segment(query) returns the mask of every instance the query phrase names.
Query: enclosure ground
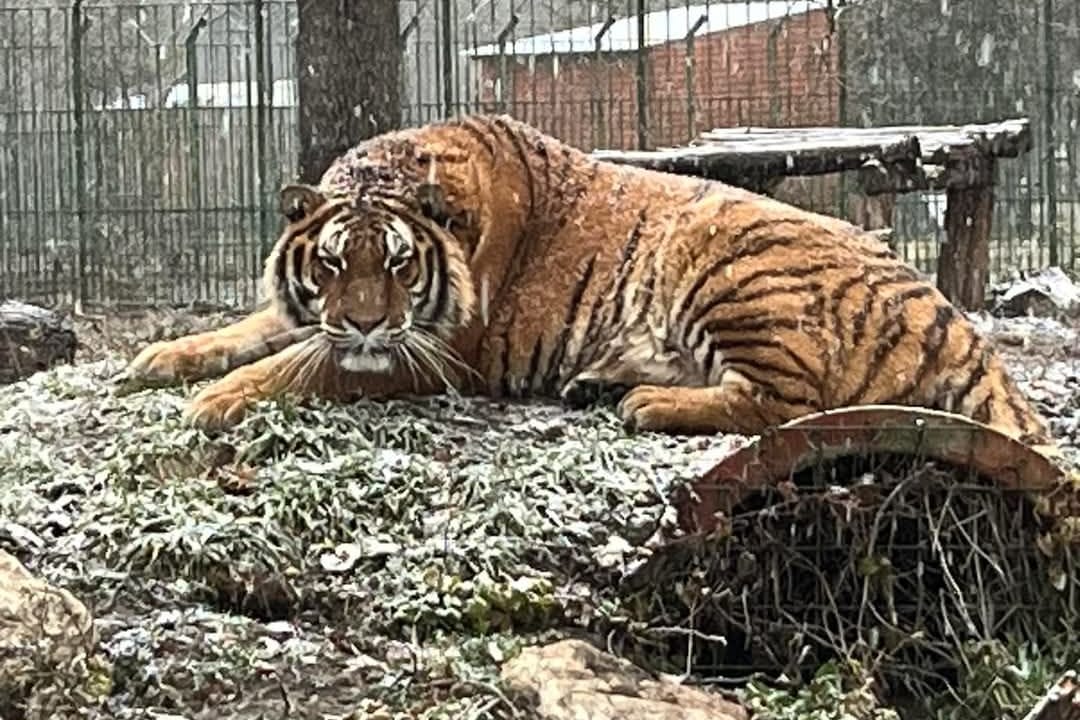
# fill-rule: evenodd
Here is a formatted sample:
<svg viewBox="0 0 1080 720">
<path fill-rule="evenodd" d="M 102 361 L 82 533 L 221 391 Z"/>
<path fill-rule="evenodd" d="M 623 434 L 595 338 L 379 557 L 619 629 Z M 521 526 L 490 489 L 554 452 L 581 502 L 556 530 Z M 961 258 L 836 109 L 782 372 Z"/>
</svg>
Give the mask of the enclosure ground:
<svg viewBox="0 0 1080 720">
<path fill-rule="evenodd" d="M 609 411 L 576 412 L 545 404 L 510 404 L 452 399 L 350 406 L 265 404 L 241 428 L 213 437 L 182 427 L 178 419 L 189 389 L 148 391 L 122 398 L 110 395 L 108 381 L 145 342 L 219 324 L 225 317 L 192 318 L 179 312 L 118 322 L 79 320 L 76 328 L 83 344 L 76 362 L 0 390 L 0 547 L 13 553 L 36 574 L 75 593 L 97 617 L 101 656 L 111 667 L 111 686 L 95 711 L 99 717 L 184 717 L 188 718 L 507 717 L 521 714 L 497 683 L 498 664 L 522 645 L 581 633 L 601 642 L 615 629 L 657 643 L 664 637 L 615 589 L 668 509 L 665 500 L 672 485 L 696 476 L 741 439 L 628 435 Z M 1080 340 L 1077 327 L 1043 319 L 983 319 L 979 325 L 996 338 L 1020 383 L 1043 407 L 1073 462 L 1080 460 Z M 71 694 L 57 681 L 43 678 L 33 697 L 41 717 L 76 717 Z"/>
</svg>

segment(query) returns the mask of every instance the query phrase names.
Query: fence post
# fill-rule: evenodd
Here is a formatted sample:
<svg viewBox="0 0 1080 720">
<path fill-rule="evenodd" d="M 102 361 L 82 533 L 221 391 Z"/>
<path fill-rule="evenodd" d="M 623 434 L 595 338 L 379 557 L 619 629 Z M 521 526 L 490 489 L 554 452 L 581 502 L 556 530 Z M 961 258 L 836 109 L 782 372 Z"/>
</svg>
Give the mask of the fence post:
<svg viewBox="0 0 1080 720">
<path fill-rule="evenodd" d="M 646 42 L 646 5 L 645 0 L 636 0 L 637 23 L 636 84 L 637 93 L 638 115 L 637 121 L 638 149 L 643 150 L 648 149 L 649 114 L 647 100 L 647 69 Z"/>
<path fill-rule="evenodd" d="M 687 114 L 689 138 L 693 138 L 697 135 L 696 126 L 696 110 L 694 89 L 695 69 L 695 35 L 708 18 L 703 14 L 697 20 L 687 33 L 685 38 L 686 48 L 686 62 Z"/>
<path fill-rule="evenodd" d="M 400 74 L 399 83 L 404 91 L 407 86 L 406 79 L 408 75 L 408 68 L 405 60 L 408 40 L 412 33 L 418 29 L 419 25 L 419 14 L 413 14 L 408 23 L 399 35 L 399 51 L 403 59 L 400 69 Z M 419 94 L 421 83 L 418 71 L 416 80 L 417 94 L 417 103 L 416 108 L 418 117 L 421 114 L 422 102 Z M 410 111 L 409 117 L 403 118 L 403 125 L 409 125 L 413 122 Z M 403 109 L 407 98 L 403 97 Z M 420 46 L 419 38 L 416 46 Z"/>
<path fill-rule="evenodd" d="M 82 59 L 83 23 L 83 0 L 73 0 L 71 15 L 72 30 L 71 45 L 73 112 L 74 133 L 73 138 L 75 160 L 76 232 L 77 253 L 74 298 L 74 310 L 77 315 L 83 314 L 85 300 L 87 295 L 86 278 L 87 251 L 86 244 L 86 178 L 85 155 L 83 76 Z"/>
<path fill-rule="evenodd" d="M 507 65 L 505 47 L 508 38 L 515 28 L 519 21 L 517 14 L 512 14 L 508 22 L 500 32 L 497 39 L 499 56 L 499 82 L 497 102 L 498 112 L 503 113 L 506 111 L 505 95 L 507 91 L 506 83 L 507 81 Z"/>
<path fill-rule="evenodd" d="M 600 97 L 601 92 L 598 79 L 594 77 L 592 85 L 593 127 L 593 148 L 606 147 L 610 142 L 607 131 L 603 102 Z M 593 69 L 596 74 L 601 64 L 602 40 L 616 20 L 614 15 L 610 14 L 594 38 Z M 601 146 L 600 142 L 601 138 L 605 144 Z"/>
<path fill-rule="evenodd" d="M 454 106 L 453 43 L 451 37 L 452 26 L 451 17 L 451 0 L 442 0 L 441 6 L 442 34 L 443 44 L 442 48 L 443 78 L 443 103 L 444 107 L 443 118 L 448 118 L 453 114 Z"/>
<path fill-rule="evenodd" d="M 196 51 L 196 40 L 207 22 L 204 14 L 195 23 L 185 38 L 185 53 L 186 79 L 188 91 L 187 113 L 190 138 L 188 173 L 190 207 L 196 212 L 196 230 L 193 262 L 197 276 L 197 286 L 202 290 L 202 282 L 206 282 L 206 289 L 208 293 L 210 284 L 205 257 L 204 215 L 202 211 L 202 194 L 199 188 L 201 180 L 201 138 L 198 113 L 198 69 Z"/>
<path fill-rule="evenodd" d="M 269 253 L 270 249 L 266 208 L 268 189 L 266 183 L 266 126 L 267 120 L 266 97 L 266 61 L 264 43 L 264 0 L 253 0 L 254 22 L 254 50 L 256 58 L 255 68 L 257 89 L 256 110 L 256 183 L 258 191 L 257 214 L 258 219 L 257 230 L 259 237 L 259 256 L 261 262 Z"/>
<path fill-rule="evenodd" d="M 191 165 L 192 169 L 191 186 L 193 205 L 199 202 L 198 193 L 194 191 L 197 179 L 201 176 L 200 168 L 201 156 L 201 140 L 198 127 L 198 68 L 195 44 L 201 31 L 206 24 L 206 19 L 203 15 L 194 25 L 185 38 L 185 58 L 188 93 L 188 105 L 189 131 L 191 135 Z"/>
<path fill-rule="evenodd" d="M 780 124 L 781 109 L 780 104 L 780 86 L 778 74 L 778 38 L 784 26 L 784 19 L 781 18 L 774 27 L 769 30 L 766 41 L 766 56 L 769 103 L 769 124 L 774 127 Z"/>
<path fill-rule="evenodd" d="M 1044 75 L 1044 106 L 1042 110 L 1044 123 L 1044 138 L 1047 156 L 1045 163 L 1046 211 L 1046 227 L 1049 250 L 1049 265 L 1054 266 L 1059 265 L 1059 253 L 1057 227 L 1057 190 L 1055 132 L 1055 102 L 1056 98 L 1055 57 L 1056 48 L 1053 43 L 1053 0 L 1043 0 L 1043 44 L 1045 56 Z"/>
</svg>

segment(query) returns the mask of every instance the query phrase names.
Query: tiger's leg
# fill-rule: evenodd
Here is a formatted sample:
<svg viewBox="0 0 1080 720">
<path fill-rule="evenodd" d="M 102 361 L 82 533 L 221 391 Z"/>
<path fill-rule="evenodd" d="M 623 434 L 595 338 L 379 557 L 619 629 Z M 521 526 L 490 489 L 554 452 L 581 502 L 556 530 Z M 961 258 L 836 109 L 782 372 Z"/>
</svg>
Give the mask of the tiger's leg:
<svg viewBox="0 0 1080 720">
<path fill-rule="evenodd" d="M 428 378 L 415 377 L 404 369 L 397 368 L 389 372 L 344 372 L 331 355 L 324 338 L 320 336 L 290 346 L 278 353 L 239 367 L 200 390 L 190 402 L 185 412 L 185 420 L 190 424 L 209 430 L 229 428 L 241 421 L 255 402 L 289 395 L 298 398 L 318 398 L 347 401 L 362 397 L 375 399 L 399 396 L 411 393 L 421 395 L 437 391 L 439 387 Z"/>
<path fill-rule="evenodd" d="M 781 399 L 759 387 L 739 373 L 728 370 L 720 384 L 706 387 L 639 385 L 628 392 L 619 403 L 618 412 L 627 427 L 634 430 L 664 432 L 675 434 L 733 434 L 756 435 L 767 429 L 818 410 L 808 403 Z"/>
<path fill-rule="evenodd" d="M 168 341 L 155 342 L 142 350 L 129 364 L 125 372 L 126 380 L 141 385 L 170 385 L 185 381 L 195 381 L 220 376 L 242 364 L 275 352 L 288 343 L 291 324 L 270 305 L 229 326 Z"/>
</svg>

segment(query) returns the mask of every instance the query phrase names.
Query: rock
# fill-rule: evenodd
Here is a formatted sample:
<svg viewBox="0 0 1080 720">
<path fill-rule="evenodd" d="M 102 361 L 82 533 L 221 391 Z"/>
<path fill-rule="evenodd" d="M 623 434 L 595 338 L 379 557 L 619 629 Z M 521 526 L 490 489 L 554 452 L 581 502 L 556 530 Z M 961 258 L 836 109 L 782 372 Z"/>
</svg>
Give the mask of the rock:
<svg viewBox="0 0 1080 720">
<path fill-rule="evenodd" d="M 61 362 L 72 363 L 74 359 L 77 347 L 76 335 L 69 319 L 48 309 L 16 301 L 0 302 L 0 384 L 16 382 L 36 372 L 48 369 Z"/>
<path fill-rule="evenodd" d="M 1050 267 L 1027 278 L 1016 281 L 999 288 L 995 309 L 996 314 L 1015 317 L 1032 314 L 1045 316 L 1057 314 L 1074 315 L 1080 313 L 1080 289 L 1059 267 Z"/>
<path fill-rule="evenodd" d="M 67 590 L 56 588 L 32 576 L 15 557 L 0 549 L 0 711 L 10 700 L 23 697 L 29 690 L 29 685 L 51 674 L 67 675 L 76 665 L 83 664 L 92 657 L 96 636 L 90 614 L 85 606 Z"/>
<path fill-rule="evenodd" d="M 534 708 L 539 717 L 549 720 L 648 720 L 747 720 L 749 713 L 745 708 L 719 695 L 664 679 L 656 679 L 627 661 L 603 652 L 583 641 L 564 640 L 541 647 L 529 647 L 503 665 L 501 675 L 503 682 L 516 701 Z"/>
</svg>

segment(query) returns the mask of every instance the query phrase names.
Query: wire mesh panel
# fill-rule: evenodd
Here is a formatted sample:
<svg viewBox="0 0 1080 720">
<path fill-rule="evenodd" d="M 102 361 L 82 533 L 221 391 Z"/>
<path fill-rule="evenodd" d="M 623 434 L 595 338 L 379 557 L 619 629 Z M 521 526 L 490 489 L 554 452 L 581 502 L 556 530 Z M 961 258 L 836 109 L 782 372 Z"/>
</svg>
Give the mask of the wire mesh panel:
<svg viewBox="0 0 1080 720">
<path fill-rule="evenodd" d="M 628 149 L 680 145 L 715 127 L 966 123 L 1028 115 L 1035 131 L 1035 149 L 1025 157 L 998 164 L 991 267 L 996 278 L 1053 264 L 1077 269 L 1080 223 L 1080 4 L 1051 0 L 847 0 L 610 0 L 603 2 L 536 0 L 404 0 L 400 5 L 402 123 L 413 126 L 465 112 L 508 112 L 577 147 Z M 43 301 L 112 306 L 194 302 L 247 307 L 256 297 L 259 266 L 278 227 L 273 192 L 297 168 L 297 16 L 295 0 L 85 0 L 66 2 L 0 1 L 0 295 Z M 944 233 L 944 196 L 918 192 L 898 196 L 893 235 L 907 260 L 932 272 Z M 775 192 L 781 200 L 854 219 L 862 201 L 849 177 L 823 176 L 786 179 Z"/>
<path fill-rule="evenodd" d="M 264 2 L 130 3 L 79 2 L 62 7 L 6 3 L 0 10 L 0 66 L 0 231 L 3 237 L 1 294 L 50 301 L 115 306 L 201 301 L 230 306 L 251 304 L 275 217 L 266 214 L 270 193 L 295 165 L 295 79 L 292 40 L 296 28 L 293 3 L 268 0 Z"/>
</svg>

